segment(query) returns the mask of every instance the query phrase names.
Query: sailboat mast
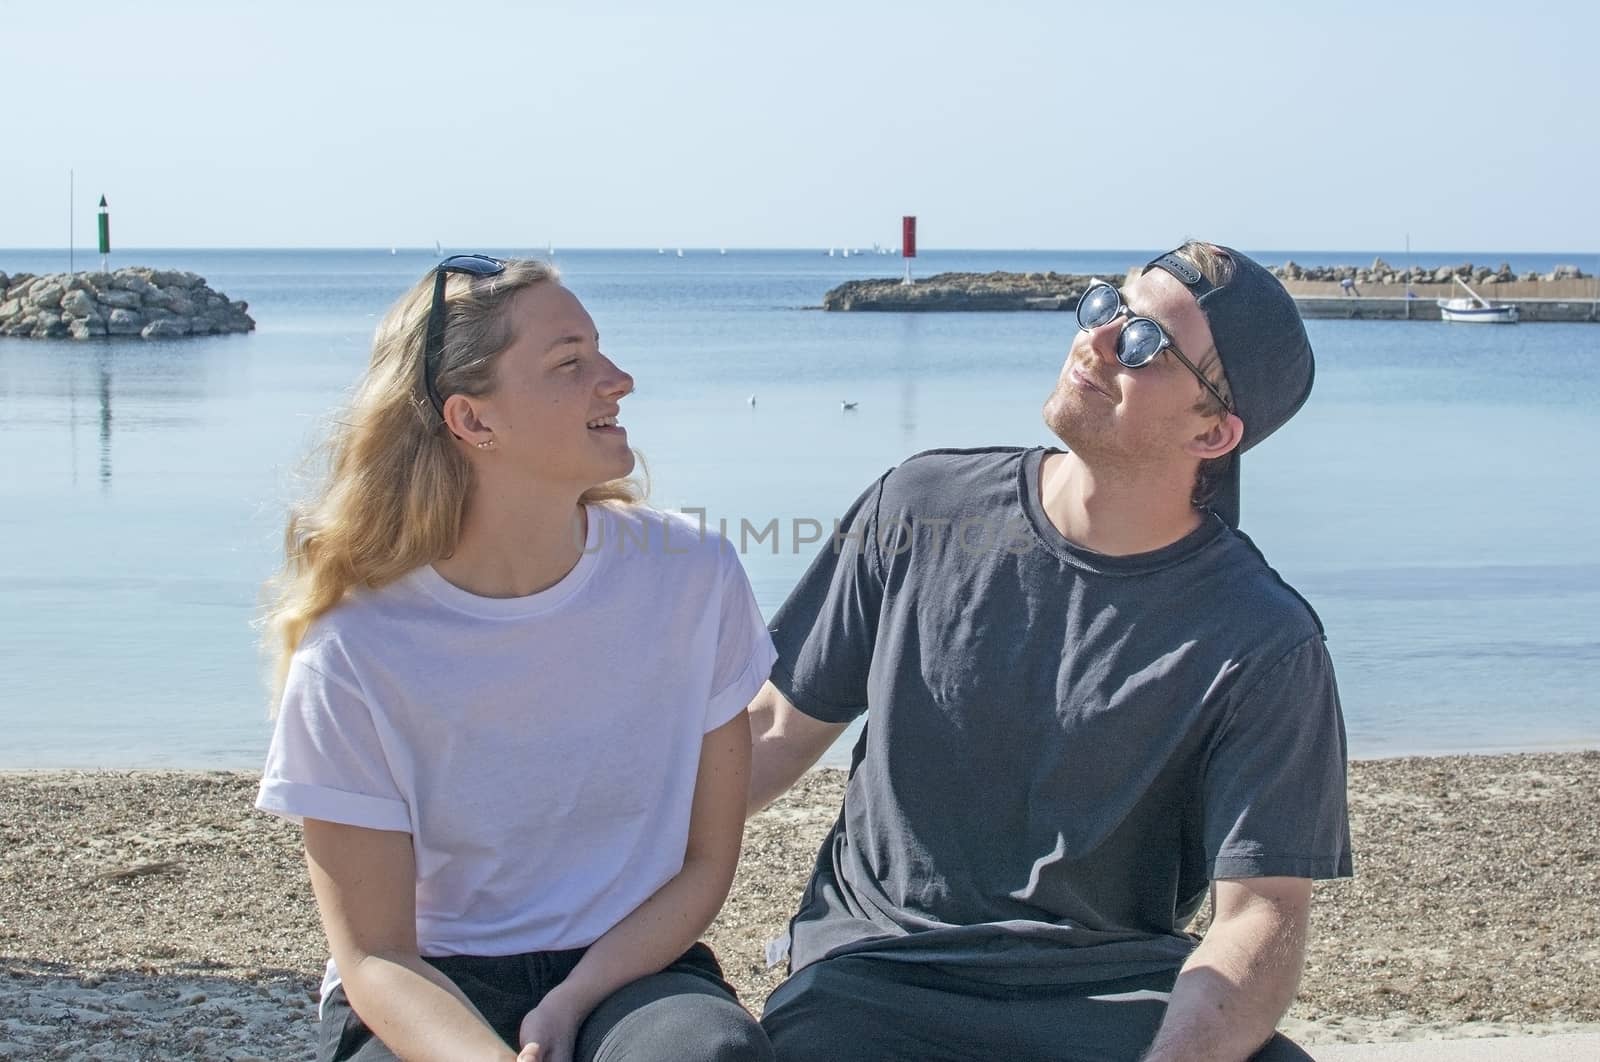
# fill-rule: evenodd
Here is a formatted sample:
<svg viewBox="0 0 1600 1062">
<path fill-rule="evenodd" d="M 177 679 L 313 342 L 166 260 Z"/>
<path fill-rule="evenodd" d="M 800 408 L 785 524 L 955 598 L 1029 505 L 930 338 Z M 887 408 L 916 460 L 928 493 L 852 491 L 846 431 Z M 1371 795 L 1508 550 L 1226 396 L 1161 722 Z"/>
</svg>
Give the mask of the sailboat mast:
<svg viewBox="0 0 1600 1062">
<path fill-rule="evenodd" d="M 1463 280 L 1459 274 L 1453 274 L 1454 280 L 1458 283 L 1484 308 L 1491 308 L 1490 303 L 1486 300 L 1474 290 Z"/>
</svg>

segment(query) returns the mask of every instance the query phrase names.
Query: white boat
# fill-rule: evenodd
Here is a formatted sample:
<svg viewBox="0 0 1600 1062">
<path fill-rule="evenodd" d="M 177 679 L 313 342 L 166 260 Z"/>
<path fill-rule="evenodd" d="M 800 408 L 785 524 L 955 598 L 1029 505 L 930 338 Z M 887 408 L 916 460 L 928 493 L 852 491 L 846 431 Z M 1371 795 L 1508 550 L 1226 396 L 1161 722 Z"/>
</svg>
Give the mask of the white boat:
<svg viewBox="0 0 1600 1062">
<path fill-rule="evenodd" d="M 1466 323 L 1517 323 L 1519 319 L 1519 307 L 1512 305 L 1494 305 L 1480 304 L 1477 300 L 1469 298 L 1438 299 L 1442 320 L 1447 322 Z"/>
<path fill-rule="evenodd" d="M 1468 286 L 1458 274 L 1454 279 L 1470 296 L 1436 300 L 1442 320 L 1447 322 L 1466 323 L 1518 323 L 1520 311 L 1517 305 L 1499 305 L 1489 302 Z"/>
</svg>

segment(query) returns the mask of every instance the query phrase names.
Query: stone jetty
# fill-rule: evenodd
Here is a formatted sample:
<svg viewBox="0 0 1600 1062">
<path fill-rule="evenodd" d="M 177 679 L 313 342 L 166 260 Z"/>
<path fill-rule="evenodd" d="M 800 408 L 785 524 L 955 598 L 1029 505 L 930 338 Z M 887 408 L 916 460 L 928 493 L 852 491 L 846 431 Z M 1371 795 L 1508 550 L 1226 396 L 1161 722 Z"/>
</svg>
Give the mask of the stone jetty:
<svg viewBox="0 0 1600 1062">
<path fill-rule="evenodd" d="M 1543 275 L 1535 272 L 1514 273 L 1506 263 L 1494 268 L 1466 263 L 1445 266 L 1394 268 L 1379 258 L 1369 266 L 1303 267 L 1291 261 L 1273 269 L 1308 318 L 1439 320 L 1438 299 L 1465 295 L 1455 280 L 1459 277 L 1486 299 L 1520 306 L 1522 321 L 1600 321 L 1600 281 L 1573 265 L 1560 266 Z M 832 289 L 823 298 L 823 310 L 909 312 L 1072 310 L 1092 277 L 1072 273 L 943 273 L 906 284 L 896 278 L 853 280 Z M 1121 284 L 1125 276 L 1108 275 L 1104 278 Z"/>
<path fill-rule="evenodd" d="M 0 336 L 86 339 L 117 336 L 162 339 L 252 331 L 256 327 L 244 301 L 232 301 L 209 287 L 201 276 L 188 272 L 131 267 L 109 272 L 0 275 Z"/>
<path fill-rule="evenodd" d="M 1080 296 L 1093 277 L 1083 275 L 1048 273 L 972 273 L 950 272 L 919 279 L 908 286 L 898 279 L 869 279 L 849 281 L 825 293 L 822 308 L 831 311 L 985 311 L 1074 309 Z"/>
<path fill-rule="evenodd" d="M 1301 266 L 1291 260 L 1271 270 L 1284 282 L 1339 283 L 1347 279 L 1357 286 L 1451 285 L 1455 276 L 1479 289 L 1519 283 L 1537 283 L 1556 284 L 1565 281 L 1580 281 L 1592 278 L 1575 265 L 1559 265 L 1546 274 L 1530 271 L 1515 274 L 1508 263 L 1503 262 L 1494 268 L 1466 263 L 1433 267 L 1410 266 L 1397 269 L 1378 256 L 1369 266 Z"/>
</svg>

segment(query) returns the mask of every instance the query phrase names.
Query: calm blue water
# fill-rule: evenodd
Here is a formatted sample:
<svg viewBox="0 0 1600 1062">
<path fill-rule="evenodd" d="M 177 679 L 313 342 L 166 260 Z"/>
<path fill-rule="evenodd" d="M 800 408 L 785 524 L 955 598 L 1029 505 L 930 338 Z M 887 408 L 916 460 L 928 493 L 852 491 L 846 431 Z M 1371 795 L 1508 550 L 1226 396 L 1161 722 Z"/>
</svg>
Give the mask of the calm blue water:
<svg viewBox="0 0 1600 1062">
<path fill-rule="evenodd" d="M 0 766 L 258 766 L 268 734 L 252 617 L 260 584 L 272 572 L 297 462 L 362 368 L 376 318 L 435 259 L 431 251 L 129 251 L 117 261 L 193 270 L 252 307 L 257 333 L 182 342 L 0 343 Z M 1353 753 L 1363 755 L 1600 745 L 1600 472 L 1600 327 L 1574 324 L 1469 329 L 1436 323 L 1310 321 L 1319 360 L 1317 391 L 1301 416 L 1245 461 L 1245 524 L 1270 558 L 1320 609 L 1339 669 Z M 814 312 L 824 290 L 848 277 L 898 274 L 894 257 L 827 258 L 819 252 L 558 252 L 557 262 L 598 321 L 609 352 L 640 381 L 624 408 L 631 438 L 650 463 L 658 506 L 704 508 L 739 540 L 740 520 L 780 520 L 778 542 L 751 543 L 744 557 L 764 610 L 775 610 L 816 547 L 795 544 L 793 518 L 832 519 L 874 475 L 926 446 L 1048 443 L 1038 415 L 1071 334 L 1067 314 L 884 315 Z M 998 269 L 1117 273 L 1150 257 L 1145 251 L 925 253 L 916 272 Z M 1476 262 L 1542 270 L 1587 256 L 1454 252 L 1414 256 L 1419 263 Z M 64 253 L 0 251 L 0 271 L 61 271 Z M 1263 261 L 1366 262 L 1376 253 L 1267 252 Z"/>
</svg>

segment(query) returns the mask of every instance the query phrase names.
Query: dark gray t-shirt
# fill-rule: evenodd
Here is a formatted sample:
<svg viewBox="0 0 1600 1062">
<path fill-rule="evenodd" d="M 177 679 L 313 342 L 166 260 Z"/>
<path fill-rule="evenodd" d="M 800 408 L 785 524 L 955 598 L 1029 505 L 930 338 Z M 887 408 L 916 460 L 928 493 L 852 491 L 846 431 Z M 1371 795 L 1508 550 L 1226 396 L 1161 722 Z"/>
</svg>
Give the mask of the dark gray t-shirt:
<svg viewBox="0 0 1600 1062">
<path fill-rule="evenodd" d="M 1108 557 L 1072 546 L 1042 511 L 1038 479 L 1043 450 L 1004 449 L 920 453 L 889 472 L 860 497 L 771 623 L 779 658 L 771 680 L 806 715 L 836 724 L 868 712 L 838 821 L 824 844 L 792 927 L 791 969 L 843 952 L 952 965 L 968 976 L 1000 982 L 1077 983 L 1177 969 L 1196 943 L 1184 930 L 1214 878 L 1349 876 L 1351 872 L 1345 781 L 1346 741 L 1336 687 L 1318 618 L 1244 537 L 1213 518 L 1171 547 L 1132 557 Z"/>
</svg>

